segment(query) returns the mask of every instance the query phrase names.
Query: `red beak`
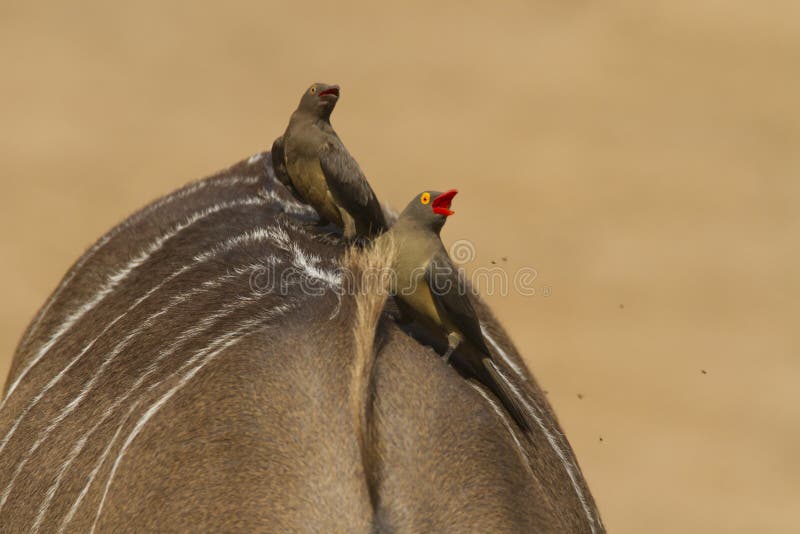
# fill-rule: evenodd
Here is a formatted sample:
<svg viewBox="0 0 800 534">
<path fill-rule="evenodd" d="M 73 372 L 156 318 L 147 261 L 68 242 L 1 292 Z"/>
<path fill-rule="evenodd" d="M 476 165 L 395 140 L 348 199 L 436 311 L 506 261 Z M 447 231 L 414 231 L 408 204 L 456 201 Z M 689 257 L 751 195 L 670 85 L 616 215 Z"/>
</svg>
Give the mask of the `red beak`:
<svg viewBox="0 0 800 534">
<path fill-rule="evenodd" d="M 435 213 L 446 216 L 453 215 L 455 212 L 450 209 L 452 198 L 459 192 L 455 189 L 452 189 L 439 195 L 432 200 L 432 208 Z"/>
<path fill-rule="evenodd" d="M 339 95 L 339 87 L 337 86 L 332 86 L 325 90 L 320 92 L 318 97 L 322 97 L 328 95 L 332 95 L 337 97 L 338 99 Z"/>
</svg>

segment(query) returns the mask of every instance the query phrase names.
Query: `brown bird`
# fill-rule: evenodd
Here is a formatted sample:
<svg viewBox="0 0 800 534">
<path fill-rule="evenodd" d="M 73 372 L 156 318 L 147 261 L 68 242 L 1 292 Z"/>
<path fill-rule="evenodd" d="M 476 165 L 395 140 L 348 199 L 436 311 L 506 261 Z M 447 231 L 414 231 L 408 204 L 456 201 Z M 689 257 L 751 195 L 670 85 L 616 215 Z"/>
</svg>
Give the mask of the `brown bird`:
<svg viewBox="0 0 800 534">
<path fill-rule="evenodd" d="M 388 226 L 379 202 L 357 162 L 350 154 L 330 124 L 330 116 L 338 100 L 340 92 L 338 85 L 315 83 L 304 93 L 297 109 L 292 115 L 284 135 L 273 143 L 273 154 L 279 158 L 275 173 L 285 184 L 287 179 L 302 200 L 314 207 L 323 220 L 341 226 L 346 237 L 373 237 L 386 230 Z"/>
<path fill-rule="evenodd" d="M 283 136 L 282 136 L 275 139 L 271 148 L 270 152 L 272 160 L 272 167 L 276 176 L 281 183 L 292 191 L 296 195 L 296 191 L 286 170 L 284 147 L 283 146 Z"/>
<path fill-rule="evenodd" d="M 394 266 L 396 285 L 393 289 L 398 307 L 405 319 L 413 319 L 428 329 L 445 334 L 449 343 L 444 357 L 447 362 L 453 356 L 454 365 L 470 378 L 474 378 L 491 390 L 522 429 L 528 431 L 531 427 L 505 381 L 497 370 L 492 355 L 484 339 L 478 317 L 470 301 L 468 289 L 459 276 L 440 238 L 440 232 L 447 218 L 454 213 L 450 208 L 451 202 L 457 191 L 453 189 L 444 193 L 429 191 L 417 195 L 408 205 L 384 238 L 394 238 L 399 251 Z"/>
</svg>

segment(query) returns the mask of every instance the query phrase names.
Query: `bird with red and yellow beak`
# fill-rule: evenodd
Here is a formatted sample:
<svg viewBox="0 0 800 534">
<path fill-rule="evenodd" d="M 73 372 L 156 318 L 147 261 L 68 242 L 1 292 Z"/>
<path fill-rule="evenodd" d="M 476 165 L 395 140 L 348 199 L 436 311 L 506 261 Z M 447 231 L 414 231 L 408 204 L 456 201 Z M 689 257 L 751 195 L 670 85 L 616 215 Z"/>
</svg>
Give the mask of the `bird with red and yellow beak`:
<svg viewBox="0 0 800 534">
<path fill-rule="evenodd" d="M 444 357 L 468 377 L 477 380 L 494 394 L 521 428 L 526 431 L 530 428 L 528 422 L 507 383 L 497 371 L 493 356 L 484 339 L 478 317 L 470 300 L 470 289 L 461 279 L 441 240 L 440 233 L 447 219 L 455 213 L 450 206 L 458 191 L 453 189 L 445 192 L 427 191 L 419 194 L 409 203 L 390 230 L 378 239 L 393 239 L 398 252 L 393 263 L 395 282 L 392 291 L 400 311 L 405 319 L 411 319 L 433 332 L 447 336 L 448 346 Z"/>
</svg>

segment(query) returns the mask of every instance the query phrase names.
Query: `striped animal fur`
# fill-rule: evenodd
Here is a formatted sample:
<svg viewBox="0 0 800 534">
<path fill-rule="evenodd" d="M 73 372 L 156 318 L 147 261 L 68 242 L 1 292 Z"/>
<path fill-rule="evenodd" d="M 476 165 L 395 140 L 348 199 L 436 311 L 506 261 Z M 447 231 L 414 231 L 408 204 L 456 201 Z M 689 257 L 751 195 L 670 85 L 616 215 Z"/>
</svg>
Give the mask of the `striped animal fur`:
<svg viewBox="0 0 800 534">
<path fill-rule="evenodd" d="M 15 354 L 0 407 L 0 531 L 93 532 L 143 530 L 385 532 L 603 532 L 599 515 L 573 454 L 546 399 L 500 325 L 481 302 L 476 303 L 487 340 L 498 357 L 498 375 L 504 377 L 531 417 L 533 432 L 522 435 L 488 391 L 464 379 L 426 347 L 408 335 L 386 313 L 386 295 L 374 286 L 350 285 L 343 273 L 360 273 L 389 264 L 393 250 L 346 249 L 329 228 L 318 228 L 314 211 L 299 202 L 275 179 L 269 153 L 262 153 L 152 203 L 108 232 L 75 263 L 28 327 Z"/>
</svg>

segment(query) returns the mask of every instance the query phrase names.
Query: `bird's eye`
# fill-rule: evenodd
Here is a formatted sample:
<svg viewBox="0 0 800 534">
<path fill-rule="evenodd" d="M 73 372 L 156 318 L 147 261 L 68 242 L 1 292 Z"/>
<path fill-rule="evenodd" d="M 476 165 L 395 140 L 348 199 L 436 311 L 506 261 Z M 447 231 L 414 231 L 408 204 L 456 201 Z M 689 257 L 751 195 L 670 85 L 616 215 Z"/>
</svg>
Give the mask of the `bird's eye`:
<svg viewBox="0 0 800 534">
<path fill-rule="evenodd" d="M 427 205 L 430 201 L 430 194 L 427 192 L 426 192 L 422 194 L 420 200 L 422 204 Z"/>
<path fill-rule="evenodd" d="M 312 95 L 316 93 L 316 86 L 312 86 L 310 90 L 310 92 Z"/>
</svg>

